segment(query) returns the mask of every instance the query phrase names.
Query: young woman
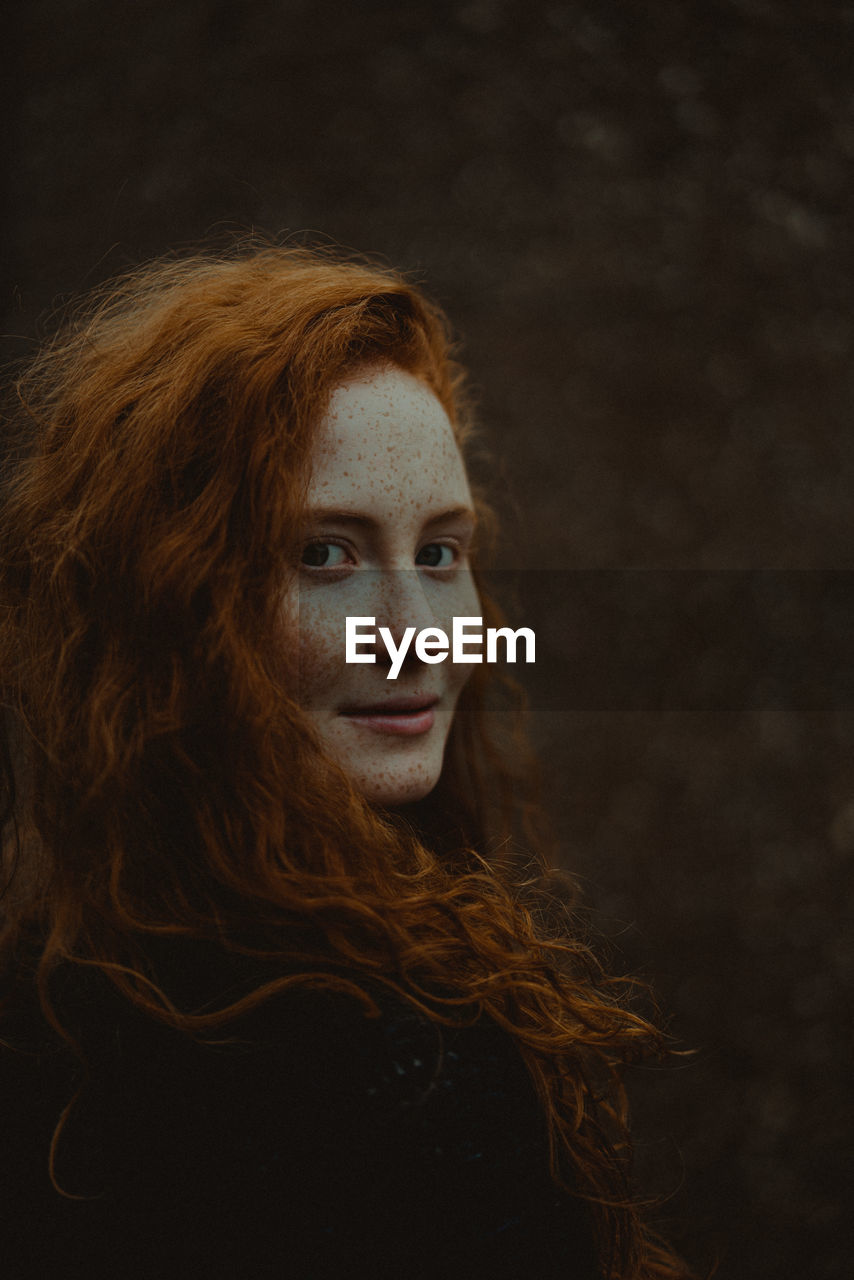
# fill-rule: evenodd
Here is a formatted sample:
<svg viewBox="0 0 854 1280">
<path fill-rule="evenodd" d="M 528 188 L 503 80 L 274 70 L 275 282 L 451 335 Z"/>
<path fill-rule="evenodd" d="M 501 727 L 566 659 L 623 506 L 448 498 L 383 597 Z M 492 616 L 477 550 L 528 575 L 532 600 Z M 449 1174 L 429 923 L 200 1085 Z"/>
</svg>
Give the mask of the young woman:
<svg viewBox="0 0 854 1280">
<path fill-rule="evenodd" d="M 550 870 L 530 820 L 517 756 L 507 764 L 488 728 L 491 666 L 426 661 L 410 646 L 394 680 L 387 644 L 362 646 L 367 662 L 345 663 L 346 617 L 369 617 L 399 647 L 407 628 L 451 627 L 454 616 L 498 617 L 475 576 L 490 513 L 470 486 L 464 459 L 470 430 L 462 379 L 441 313 L 396 273 L 324 253 L 269 247 L 155 263 L 116 282 L 85 303 L 23 371 L 12 396 L 0 533 L 0 672 L 4 709 L 0 1095 L 6 1210 L 2 1252 L 28 1275 L 423 1276 L 686 1277 L 684 1266 L 650 1235 L 629 1192 L 629 1148 L 618 1072 L 625 1062 L 661 1047 L 659 1035 L 630 1009 L 626 988 L 604 977 L 536 876 Z"/>
</svg>

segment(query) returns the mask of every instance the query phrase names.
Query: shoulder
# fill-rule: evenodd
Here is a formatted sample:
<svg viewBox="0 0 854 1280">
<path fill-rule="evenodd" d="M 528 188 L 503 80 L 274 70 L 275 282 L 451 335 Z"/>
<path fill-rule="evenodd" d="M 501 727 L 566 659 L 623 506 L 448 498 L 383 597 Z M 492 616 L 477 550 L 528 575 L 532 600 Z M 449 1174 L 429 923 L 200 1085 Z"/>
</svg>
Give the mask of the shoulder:
<svg viewBox="0 0 854 1280">
<path fill-rule="evenodd" d="M 545 1123 L 521 1056 L 511 1038 L 484 1016 L 452 1028 L 439 1025 L 381 982 L 359 980 L 371 1004 L 349 991 L 297 985 L 279 992 L 241 1020 L 203 1042 L 161 1025 L 122 1002 L 89 1003 L 103 1025 L 89 1079 L 72 1113 L 60 1147 L 59 1176 L 93 1200 L 62 1208 L 74 1251 L 88 1259 L 91 1278 L 118 1239 L 133 1243 L 151 1273 L 169 1276 L 203 1260 L 210 1275 L 309 1275 L 316 1277 L 425 1275 L 439 1267 L 453 1277 L 486 1269 L 499 1278 L 537 1267 L 543 1279 L 558 1275 L 585 1280 L 595 1276 L 587 1215 L 580 1203 L 557 1191 L 549 1175 Z M 357 1258 L 372 1257 L 371 1269 L 355 1267 Z"/>
</svg>

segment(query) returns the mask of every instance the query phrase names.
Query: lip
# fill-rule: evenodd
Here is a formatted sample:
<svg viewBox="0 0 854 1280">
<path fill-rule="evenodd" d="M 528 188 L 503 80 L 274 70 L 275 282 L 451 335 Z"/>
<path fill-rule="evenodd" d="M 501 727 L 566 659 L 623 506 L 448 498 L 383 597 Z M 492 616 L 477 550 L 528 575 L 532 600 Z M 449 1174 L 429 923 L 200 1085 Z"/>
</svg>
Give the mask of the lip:
<svg viewBox="0 0 854 1280">
<path fill-rule="evenodd" d="M 426 697 L 413 696 L 390 699 L 361 706 L 345 706 L 339 713 L 352 723 L 375 732 L 401 736 L 420 736 L 430 731 L 435 721 L 435 707 L 439 700 L 437 697 Z"/>
</svg>

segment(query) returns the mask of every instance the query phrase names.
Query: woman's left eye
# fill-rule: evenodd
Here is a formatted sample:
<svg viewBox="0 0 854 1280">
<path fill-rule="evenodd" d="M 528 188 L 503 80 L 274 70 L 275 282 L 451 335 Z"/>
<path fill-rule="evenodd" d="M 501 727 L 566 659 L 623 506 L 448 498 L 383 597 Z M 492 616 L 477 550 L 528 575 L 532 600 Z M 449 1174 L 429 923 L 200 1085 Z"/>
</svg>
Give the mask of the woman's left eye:
<svg viewBox="0 0 854 1280">
<path fill-rule="evenodd" d="M 450 568 L 456 561 L 456 549 L 448 544 L 431 543 L 423 547 L 416 555 L 416 565 L 433 568 Z"/>
</svg>

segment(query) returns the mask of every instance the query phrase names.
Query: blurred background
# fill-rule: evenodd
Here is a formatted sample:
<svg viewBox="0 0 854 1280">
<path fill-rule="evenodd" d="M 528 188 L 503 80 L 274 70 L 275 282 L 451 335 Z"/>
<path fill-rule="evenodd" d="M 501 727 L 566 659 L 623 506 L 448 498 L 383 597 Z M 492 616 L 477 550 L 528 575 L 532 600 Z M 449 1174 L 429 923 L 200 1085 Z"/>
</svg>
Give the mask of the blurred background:
<svg viewBox="0 0 854 1280">
<path fill-rule="evenodd" d="M 719 1262 L 721 1277 L 849 1277 L 853 1244 L 847 1195 L 851 1149 L 851 867 L 854 850 L 854 684 L 848 677 L 854 530 L 854 434 L 851 430 L 854 140 L 854 4 L 799 0 L 245 0 L 31 1 L 7 16 L 5 131 L 10 150 L 2 280 L 4 359 L 25 353 L 52 306 L 139 259 L 232 230 L 321 235 L 413 272 L 452 314 L 479 397 L 480 416 L 521 514 L 506 510 L 507 563 L 521 569 L 526 618 L 543 636 L 530 690 L 568 863 L 581 879 L 617 965 L 652 976 L 677 1041 L 698 1051 L 674 1069 L 638 1071 L 631 1083 L 639 1140 L 639 1179 L 649 1194 L 673 1193 L 660 1212 L 669 1234 L 700 1268 Z"/>
</svg>

